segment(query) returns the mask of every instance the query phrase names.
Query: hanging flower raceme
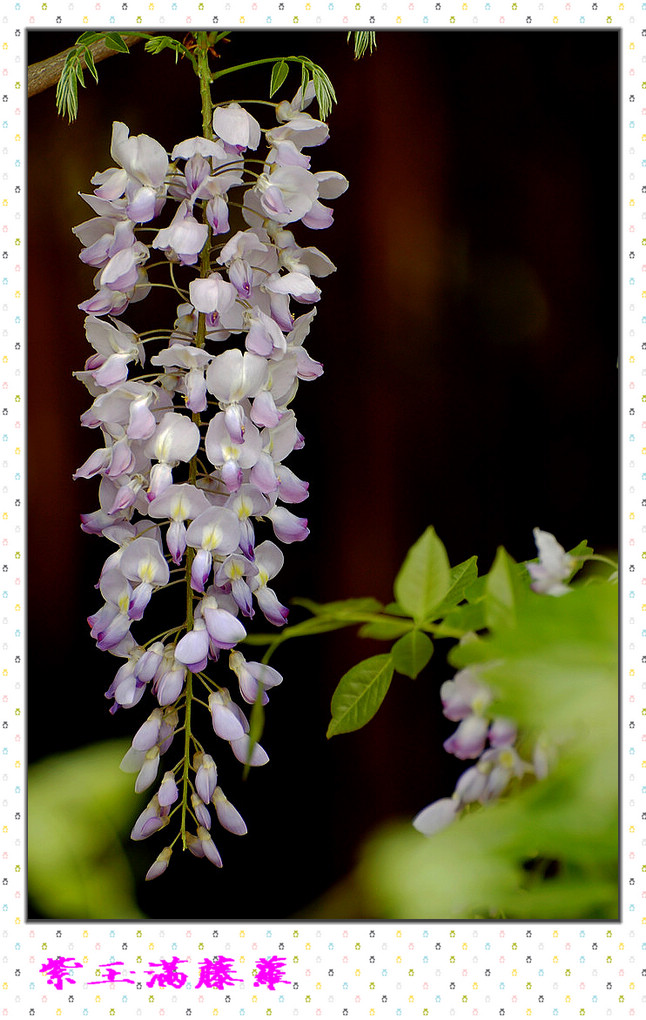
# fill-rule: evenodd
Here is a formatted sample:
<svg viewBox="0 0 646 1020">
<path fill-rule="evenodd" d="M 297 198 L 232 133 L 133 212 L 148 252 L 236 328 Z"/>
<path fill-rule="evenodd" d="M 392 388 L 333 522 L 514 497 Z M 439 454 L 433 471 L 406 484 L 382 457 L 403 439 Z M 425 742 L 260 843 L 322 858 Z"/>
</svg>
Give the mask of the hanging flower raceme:
<svg viewBox="0 0 646 1020">
<path fill-rule="evenodd" d="M 82 516 L 82 529 L 114 543 L 97 584 L 104 603 L 88 619 L 96 645 L 122 661 L 106 694 L 113 713 L 152 699 L 154 707 L 138 728 L 120 767 L 136 774 L 135 791 L 155 790 L 134 826 L 131 838 L 139 841 L 168 826 L 177 812 L 179 831 L 148 871 L 148 880 L 165 873 L 175 842 L 219 867 L 223 863 L 210 832 L 215 819 L 227 832 L 244 835 L 247 825 L 218 784 L 232 757 L 245 765 L 262 766 L 269 757 L 251 733 L 249 719 L 229 689 L 237 688 L 243 705 L 267 704 L 267 691 L 283 681 L 274 667 L 247 660 L 237 648 L 257 607 L 272 625 L 282 627 L 288 616 L 273 587 L 285 557 L 273 540 L 289 545 L 308 536 L 307 521 L 286 507 L 306 500 L 309 485 L 282 462 L 304 444 L 291 406 L 300 382 L 318 378 L 323 367 L 302 348 L 314 317 L 315 307 L 295 318 L 290 304 L 313 305 L 322 297 L 314 278 L 328 276 L 336 267 L 318 248 L 299 245 L 293 232 L 301 223 L 317 230 L 332 223 L 331 211 L 319 201 L 341 195 L 348 183 L 338 172 L 312 171 L 302 148 L 321 145 L 328 138 L 328 127 L 305 111 L 313 94 L 277 105 L 277 126 L 263 127 L 239 102 L 216 106 L 208 136 L 188 138 L 167 150 L 149 135 L 132 136 L 126 124 L 114 123 L 111 150 L 114 166 L 93 176 L 94 193 L 82 196 L 96 215 L 73 229 L 82 244 L 81 260 L 95 269 L 95 294 L 81 304 L 92 352 L 79 376 L 93 400 L 81 421 L 104 440 L 77 471 L 74 478 L 99 478 L 99 509 Z M 178 302 L 176 322 L 138 332 L 118 318 L 130 304 L 153 294 L 157 285 L 176 289 Z M 207 707 L 208 746 L 200 743 L 193 730 L 200 703 Z M 230 198 L 242 207 L 247 228 L 232 231 L 228 223 Z M 168 618 L 175 603 L 176 620 L 162 632 L 151 623 L 158 604 Z M 178 759 L 169 766 L 161 761 L 174 743 Z"/>
</svg>

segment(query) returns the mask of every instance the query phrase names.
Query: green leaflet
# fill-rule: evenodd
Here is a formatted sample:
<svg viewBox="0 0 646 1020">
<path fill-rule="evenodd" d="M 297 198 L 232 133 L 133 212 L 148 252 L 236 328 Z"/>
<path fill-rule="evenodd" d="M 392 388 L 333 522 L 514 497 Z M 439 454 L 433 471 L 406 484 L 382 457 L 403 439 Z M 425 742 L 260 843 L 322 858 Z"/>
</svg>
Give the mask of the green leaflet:
<svg viewBox="0 0 646 1020">
<path fill-rule="evenodd" d="M 447 613 L 435 632 L 435 637 L 448 636 L 455 636 L 456 632 L 463 634 L 484 629 L 486 625 L 485 620 L 485 603 L 483 598 L 475 602 L 469 602 L 455 607 Z M 443 636 L 443 629 L 447 632 Z"/>
<path fill-rule="evenodd" d="M 436 535 L 434 528 L 429 527 L 409 551 L 395 581 L 394 590 L 396 599 L 403 609 L 421 623 L 430 618 L 434 610 L 442 601 L 449 590 L 451 583 L 451 574 L 449 562 L 444 545 Z"/>
<path fill-rule="evenodd" d="M 487 626 L 491 629 L 495 629 L 501 626 L 513 626 L 516 615 L 516 607 L 523 590 L 518 575 L 518 566 L 502 546 L 498 548 L 494 563 L 487 577 L 485 588 L 485 618 Z"/>
<path fill-rule="evenodd" d="M 128 47 L 119 33 L 115 32 L 105 33 L 104 41 L 107 47 L 116 51 L 128 53 L 129 52 Z"/>
<path fill-rule="evenodd" d="M 465 598 L 466 592 L 477 578 L 477 556 L 473 556 L 450 569 L 450 586 L 441 602 L 434 610 L 434 618 L 439 618 L 445 615 Z"/>
<path fill-rule="evenodd" d="M 392 655 L 394 667 L 398 672 L 415 680 L 419 674 L 429 661 L 433 653 L 433 644 L 426 634 L 419 630 L 412 630 L 397 641 L 392 648 Z"/>
<path fill-rule="evenodd" d="M 367 51 L 371 54 L 377 45 L 376 40 L 376 33 L 373 31 L 367 31 L 350 31 L 347 35 L 347 43 L 354 35 L 354 59 L 359 60 Z"/>
<path fill-rule="evenodd" d="M 279 61 L 273 65 L 271 73 L 269 98 L 272 98 L 273 96 L 283 84 L 288 74 L 288 64 L 283 60 Z"/>
<path fill-rule="evenodd" d="M 333 695 L 331 703 L 332 717 L 326 733 L 328 738 L 337 734 L 349 732 L 360 728 L 374 716 L 381 704 L 389 688 L 394 669 L 392 655 L 382 654 L 367 659 L 352 667 L 342 678 Z"/>
</svg>

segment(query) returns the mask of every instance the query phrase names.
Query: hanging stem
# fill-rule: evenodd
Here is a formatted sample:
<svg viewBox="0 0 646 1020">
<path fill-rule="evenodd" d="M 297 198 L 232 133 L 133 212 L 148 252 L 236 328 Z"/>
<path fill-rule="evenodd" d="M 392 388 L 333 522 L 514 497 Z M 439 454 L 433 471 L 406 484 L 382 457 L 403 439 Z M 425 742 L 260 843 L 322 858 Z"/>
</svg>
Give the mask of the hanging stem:
<svg viewBox="0 0 646 1020">
<path fill-rule="evenodd" d="M 199 81 L 201 104 L 203 137 L 213 141 L 214 137 L 212 127 L 213 107 L 210 89 L 212 78 L 208 57 L 208 36 L 206 32 L 197 32 L 195 36 L 197 46 L 195 52 L 197 60 L 195 66 Z M 190 669 L 187 673 L 185 692 L 185 722 L 184 755 L 182 773 L 183 790 L 181 816 L 181 832 L 183 849 L 187 849 L 186 834 L 186 817 L 188 808 L 190 755 L 192 735 L 191 730 L 191 713 L 193 697 L 193 675 Z M 186 553 L 185 577 L 186 595 L 186 629 L 188 633 L 194 627 L 193 592 L 191 581 L 191 572 L 196 550 L 188 546 Z M 207 278 L 210 274 L 211 230 L 209 226 L 208 235 L 200 256 L 200 278 Z M 206 335 L 206 315 L 199 312 L 196 339 L 196 346 L 204 348 Z M 195 487 L 198 471 L 197 453 L 189 462 L 189 483 Z M 193 412 L 192 421 L 199 426 L 201 422 L 199 413 Z"/>
</svg>

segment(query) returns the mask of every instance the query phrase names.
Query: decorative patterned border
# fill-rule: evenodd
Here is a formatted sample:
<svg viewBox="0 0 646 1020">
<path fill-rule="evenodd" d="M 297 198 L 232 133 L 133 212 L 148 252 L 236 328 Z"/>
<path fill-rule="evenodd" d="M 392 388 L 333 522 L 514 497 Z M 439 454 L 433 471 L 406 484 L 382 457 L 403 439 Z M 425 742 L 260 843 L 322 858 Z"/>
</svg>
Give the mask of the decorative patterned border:
<svg viewBox="0 0 646 1020">
<path fill-rule="evenodd" d="M 140 0 L 66 3 L 8 2 L 0 19 L 0 71 L 2 78 L 0 223 L 2 259 L 0 274 L 1 505 L 0 545 L 2 756 L 2 924 L 0 934 L 2 969 L 2 1017 L 81 1017 L 98 1007 L 103 1015 L 127 1018 L 134 1016 L 304 1016 L 635 1016 L 639 1014 L 640 951 L 646 949 L 646 838 L 638 816 L 646 785 L 646 696 L 640 669 L 646 638 L 637 584 L 646 582 L 646 526 L 638 509 L 646 488 L 646 439 L 637 409 L 646 369 L 646 277 L 646 252 L 646 188 L 641 187 L 646 156 L 646 71 L 646 4 L 605 0 L 544 3 L 491 0 L 401 3 L 255 2 L 144 2 Z M 128 926 L 26 923 L 24 810 L 26 783 L 24 753 L 25 682 L 23 672 L 25 526 L 24 521 L 25 445 L 24 441 L 25 127 L 24 30 L 29 27 L 174 27 L 210 24 L 219 18 L 220 26 L 328 28 L 456 28 L 505 29 L 614 28 L 621 31 L 622 175 L 622 517 L 624 572 L 621 584 L 622 605 L 622 922 L 618 924 L 485 924 L 363 923 L 218 925 Z M 215 953 L 231 958 L 240 983 L 224 990 L 196 988 L 200 960 Z M 180 987 L 148 988 L 144 976 L 150 960 L 178 956 L 188 977 Z M 86 970 L 59 990 L 39 972 L 44 959 L 61 955 L 75 958 Z M 255 989 L 251 972 L 256 960 L 277 954 L 285 958 L 287 984 Z M 123 961 L 120 977 L 135 972 L 135 984 L 88 985 L 99 963 Z"/>
</svg>

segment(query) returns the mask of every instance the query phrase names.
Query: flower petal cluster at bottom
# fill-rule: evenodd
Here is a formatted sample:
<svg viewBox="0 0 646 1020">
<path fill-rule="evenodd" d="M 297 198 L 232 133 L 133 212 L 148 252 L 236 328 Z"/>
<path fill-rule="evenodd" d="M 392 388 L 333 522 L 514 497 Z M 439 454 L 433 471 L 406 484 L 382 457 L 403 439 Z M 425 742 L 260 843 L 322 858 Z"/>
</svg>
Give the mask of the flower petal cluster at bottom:
<svg viewBox="0 0 646 1020">
<path fill-rule="evenodd" d="M 458 729 L 444 743 L 445 750 L 462 760 L 477 759 L 477 763 L 461 774 L 452 796 L 443 798 L 429 805 L 415 816 L 412 825 L 424 835 L 430 836 L 451 824 L 461 813 L 465 806 L 477 802 L 483 804 L 495 800 L 508 789 L 513 779 L 520 779 L 527 773 L 536 773 L 535 767 L 520 758 L 514 746 L 517 738 L 517 730 L 513 721 L 502 717 L 491 718 L 487 710 L 493 699 L 493 692 L 479 677 L 477 667 L 459 671 L 453 679 L 445 682 L 440 689 L 444 715 L 454 721 L 459 721 Z"/>
</svg>

